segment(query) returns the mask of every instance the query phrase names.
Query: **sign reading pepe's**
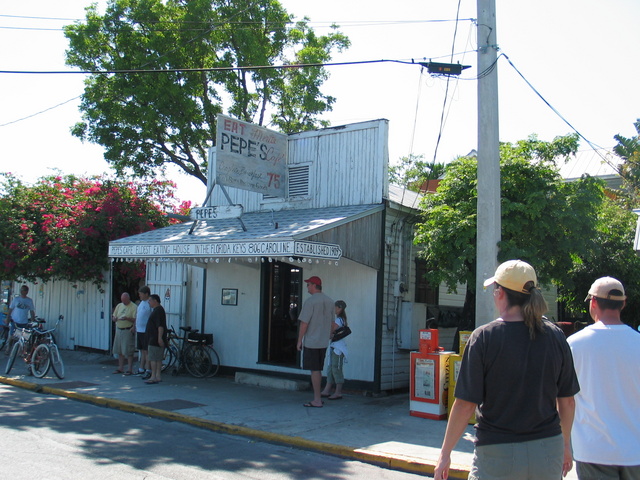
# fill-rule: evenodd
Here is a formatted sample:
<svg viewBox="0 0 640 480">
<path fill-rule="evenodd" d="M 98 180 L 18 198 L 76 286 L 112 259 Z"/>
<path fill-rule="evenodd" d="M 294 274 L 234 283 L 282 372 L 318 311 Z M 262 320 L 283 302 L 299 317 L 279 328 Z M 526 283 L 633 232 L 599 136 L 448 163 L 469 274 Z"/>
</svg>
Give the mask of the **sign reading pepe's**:
<svg viewBox="0 0 640 480">
<path fill-rule="evenodd" d="M 287 177 L 287 151 L 288 141 L 286 135 L 246 122 L 222 115 L 218 115 L 215 156 L 216 183 L 269 195 L 284 197 L 286 193 Z"/>
</svg>

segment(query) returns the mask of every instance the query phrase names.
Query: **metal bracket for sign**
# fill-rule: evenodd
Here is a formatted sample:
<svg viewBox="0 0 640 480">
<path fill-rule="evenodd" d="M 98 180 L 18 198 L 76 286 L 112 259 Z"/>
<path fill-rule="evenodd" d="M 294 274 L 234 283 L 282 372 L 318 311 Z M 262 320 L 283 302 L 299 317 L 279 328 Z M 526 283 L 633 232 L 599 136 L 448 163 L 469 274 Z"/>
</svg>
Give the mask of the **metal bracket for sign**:
<svg viewBox="0 0 640 480">
<path fill-rule="evenodd" d="M 219 185 L 229 204 L 230 205 L 234 205 L 227 191 L 226 190 L 223 185 Z M 238 217 L 238 221 L 239 221 L 244 232 L 248 231 L 245 225 L 240 217 Z"/>
<path fill-rule="evenodd" d="M 229 205 L 234 206 L 234 205 L 228 193 L 223 185 L 219 185 L 229 204 Z M 205 205 L 209 199 L 216 185 L 215 181 L 208 191 L 203 205 Z M 190 236 L 193 232 L 199 220 L 194 220 L 194 221 L 188 233 Z M 238 219 L 244 232 L 246 232 L 247 228 L 239 216 Z"/>
</svg>

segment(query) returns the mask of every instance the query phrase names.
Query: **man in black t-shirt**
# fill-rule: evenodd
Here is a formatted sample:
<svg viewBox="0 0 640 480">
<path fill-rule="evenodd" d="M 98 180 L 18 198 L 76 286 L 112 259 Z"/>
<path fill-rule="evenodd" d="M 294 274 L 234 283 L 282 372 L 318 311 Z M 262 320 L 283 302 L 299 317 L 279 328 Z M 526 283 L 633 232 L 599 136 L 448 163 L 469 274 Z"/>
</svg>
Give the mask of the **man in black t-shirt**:
<svg viewBox="0 0 640 480">
<path fill-rule="evenodd" d="M 151 377 L 144 383 L 151 384 L 156 384 L 161 382 L 161 373 L 162 361 L 167 335 L 166 314 L 164 309 L 160 303 L 160 298 L 156 293 L 149 296 L 149 304 L 153 310 L 148 320 L 146 330 L 148 349 L 148 358 L 151 368 Z"/>
</svg>

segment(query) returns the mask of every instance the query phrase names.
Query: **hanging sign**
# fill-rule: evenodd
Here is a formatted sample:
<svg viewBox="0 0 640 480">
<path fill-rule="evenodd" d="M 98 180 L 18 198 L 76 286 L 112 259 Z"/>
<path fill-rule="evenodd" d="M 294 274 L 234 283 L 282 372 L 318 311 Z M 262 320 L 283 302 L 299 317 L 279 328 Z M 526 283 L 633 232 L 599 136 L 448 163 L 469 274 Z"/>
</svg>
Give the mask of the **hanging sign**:
<svg viewBox="0 0 640 480">
<path fill-rule="evenodd" d="M 241 205 L 232 205 L 230 206 L 221 206 L 201 207 L 191 208 L 190 215 L 191 219 L 196 220 L 210 220 L 234 218 L 238 218 L 242 216 L 243 208 Z"/>
<path fill-rule="evenodd" d="M 217 122 L 215 165 L 216 183 L 264 194 L 282 197 L 286 195 L 287 175 L 287 156 L 288 140 L 286 135 L 246 122 L 222 115 L 218 115 Z"/>
</svg>

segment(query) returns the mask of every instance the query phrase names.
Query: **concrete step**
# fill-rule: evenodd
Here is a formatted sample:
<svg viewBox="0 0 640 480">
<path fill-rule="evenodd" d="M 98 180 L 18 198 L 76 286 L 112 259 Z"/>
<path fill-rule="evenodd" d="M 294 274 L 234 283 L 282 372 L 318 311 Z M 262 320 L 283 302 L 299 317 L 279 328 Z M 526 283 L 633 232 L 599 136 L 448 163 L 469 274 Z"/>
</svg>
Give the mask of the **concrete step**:
<svg viewBox="0 0 640 480">
<path fill-rule="evenodd" d="M 293 391 L 302 391 L 310 389 L 310 383 L 307 381 L 303 381 L 280 378 L 276 377 L 244 372 L 236 372 L 235 377 L 235 382 L 241 384 Z"/>
</svg>

